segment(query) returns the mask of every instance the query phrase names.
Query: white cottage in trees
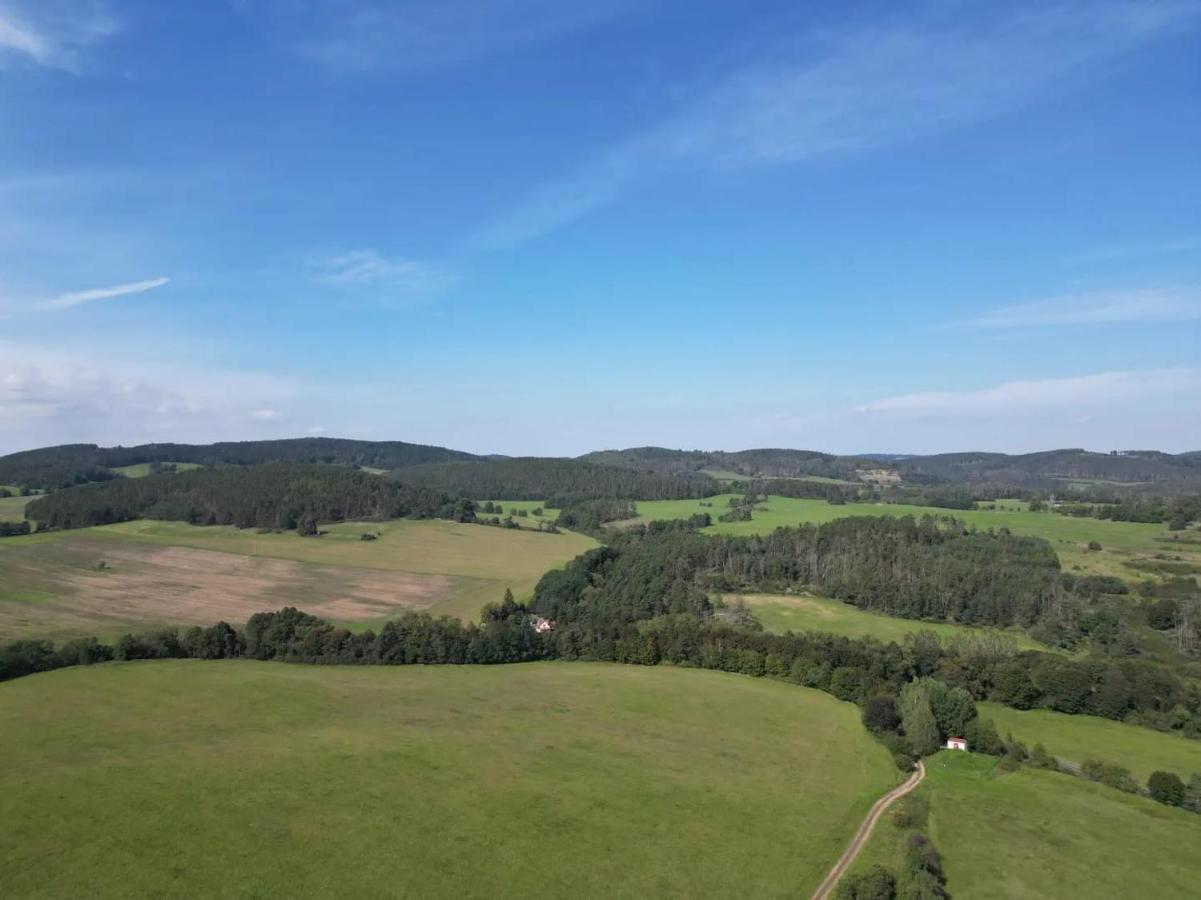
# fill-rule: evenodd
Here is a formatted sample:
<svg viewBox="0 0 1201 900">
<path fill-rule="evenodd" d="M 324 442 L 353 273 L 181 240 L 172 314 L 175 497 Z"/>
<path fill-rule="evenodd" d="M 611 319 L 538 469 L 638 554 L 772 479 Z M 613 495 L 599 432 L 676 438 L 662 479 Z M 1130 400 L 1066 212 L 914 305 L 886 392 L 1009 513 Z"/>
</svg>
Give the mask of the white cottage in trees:
<svg viewBox="0 0 1201 900">
<path fill-rule="evenodd" d="M 946 749 L 967 751 L 967 743 L 964 738 L 952 736 L 947 739 L 945 746 Z"/>
</svg>

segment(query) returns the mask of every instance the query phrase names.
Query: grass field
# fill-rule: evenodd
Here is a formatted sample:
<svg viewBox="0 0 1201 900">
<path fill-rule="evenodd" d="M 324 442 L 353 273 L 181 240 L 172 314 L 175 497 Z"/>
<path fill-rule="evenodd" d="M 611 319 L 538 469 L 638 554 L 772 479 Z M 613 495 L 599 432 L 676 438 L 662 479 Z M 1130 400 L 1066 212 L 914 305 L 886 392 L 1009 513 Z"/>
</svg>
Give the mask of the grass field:
<svg viewBox="0 0 1201 900">
<path fill-rule="evenodd" d="M 897 504 L 856 504 L 832 505 L 823 500 L 798 499 L 773 496 L 754 510 L 752 521 L 717 523 L 717 517 L 728 510 L 728 501 L 738 495 L 726 494 L 700 500 L 662 501 L 641 501 L 637 504 L 640 520 L 684 518 L 698 512 L 708 512 L 716 522 L 709 530 L 715 533 L 740 534 L 766 534 L 779 527 L 807 522 L 820 523 L 854 515 L 927 515 L 952 516 L 982 529 L 1006 527 L 1016 534 L 1044 537 L 1054 547 L 1065 569 L 1132 579 L 1132 571 L 1122 564 L 1129 559 L 1150 557 L 1169 548 L 1185 560 L 1201 563 L 1201 546 L 1170 542 L 1165 526 L 1070 517 L 1050 512 L 1030 512 L 1025 505 L 1012 501 L 1002 501 L 996 509 L 955 510 Z M 1094 541 L 1101 544 L 1102 551 L 1088 551 L 1088 543 Z"/>
<path fill-rule="evenodd" d="M 838 600 L 805 595 L 744 594 L 724 596 L 728 603 L 740 595 L 751 608 L 766 631 L 774 633 L 814 631 L 827 632 L 854 638 L 869 636 L 884 642 L 903 642 L 906 635 L 920 631 L 931 631 L 944 639 L 973 630 L 967 626 L 936 622 L 927 622 L 898 618 L 864 611 Z M 1007 631 L 1020 649 L 1048 649 L 1017 631 Z"/>
<path fill-rule="evenodd" d="M 140 478 L 145 477 L 151 474 L 150 469 L 151 463 L 141 463 L 120 467 L 115 467 L 110 470 L 128 478 Z M 174 465 L 177 471 L 188 471 L 203 468 L 200 464 L 183 462 L 165 463 L 168 465 Z"/>
<path fill-rule="evenodd" d="M 232 897 L 630 897 L 807 896 L 837 855 L 872 801 L 899 779 L 885 751 L 865 733 L 854 706 L 797 686 L 697 670 L 574 663 L 546 663 L 484 667 L 314 667 L 243 661 L 165 661 L 62 670 L 0 685 L 0 882 L 11 897 L 227 896 Z"/>
<path fill-rule="evenodd" d="M 9 497 L 0 497 L 0 521 L 14 521 L 19 522 L 24 520 L 24 512 L 26 505 L 35 497 L 21 497 L 16 495 Z"/>
<path fill-rule="evenodd" d="M 861 482 L 850 481 L 829 477 L 813 475 L 804 475 L 802 476 L 772 476 L 781 480 L 809 481 L 814 482 L 832 484 L 850 485 L 855 486 Z M 711 468 L 699 470 L 718 481 L 728 482 L 733 481 L 744 481 L 754 478 L 735 471 Z"/>
<path fill-rule="evenodd" d="M 1187 739 L 1178 735 L 1090 716 L 1068 715 L 1047 710 L 1020 711 L 996 704 L 982 703 L 978 705 L 981 717 L 992 718 L 1002 736 L 1010 733 L 1029 747 L 1041 742 L 1051 754 L 1078 764 L 1088 759 L 1098 759 L 1126 766 L 1143 785 L 1152 771 L 1159 769 L 1175 772 L 1187 782 L 1192 773 L 1201 773 L 1201 741 Z"/>
<path fill-rule="evenodd" d="M 399 520 L 380 523 L 344 523 L 326 526 L 320 538 L 302 538 L 293 533 L 266 534 L 229 527 L 198 527 L 180 523 L 143 520 L 109 526 L 0 540 L 0 639 L 23 636 L 111 635 L 138 626 L 210 623 L 222 618 L 237 624 L 256 611 L 291 604 L 342 623 L 375 622 L 411 607 L 473 620 L 486 602 L 498 602 L 508 587 L 520 598 L 529 594 L 540 576 L 596 544 L 592 539 L 572 533 L 547 534 L 438 521 Z M 370 543 L 359 539 L 366 530 L 381 535 Z"/>
<path fill-rule="evenodd" d="M 1070 897 L 1122 900 L 1135 897 L 1194 898 L 1201 878 L 1201 859 L 1195 851 L 1201 844 L 1201 817 L 1071 776 L 1027 768 L 1008 774 L 994 772 L 995 758 L 945 750 L 927 761 L 927 779 L 918 790 L 930 800 L 929 835 L 941 853 L 951 896 L 966 898 L 1044 898 L 1054 900 Z M 905 833 L 886 814 L 854 868 L 857 872 L 876 861 L 900 871 Z"/>
<path fill-rule="evenodd" d="M 485 501 L 477 501 L 477 515 L 483 518 L 490 518 L 494 515 L 499 515 L 502 519 L 507 516 L 512 515 L 517 523 L 523 527 L 536 529 L 541 522 L 552 523 L 558 519 L 559 509 L 546 509 L 542 501 L 535 501 L 493 500 L 493 504 L 499 504 L 505 512 L 499 514 L 483 512 L 480 508 Z M 518 510 L 523 510 L 527 514 L 524 518 L 516 515 Z M 532 513 L 536 509 L 543 509 L 542 515 L 536 515 Z"/>
</svg>

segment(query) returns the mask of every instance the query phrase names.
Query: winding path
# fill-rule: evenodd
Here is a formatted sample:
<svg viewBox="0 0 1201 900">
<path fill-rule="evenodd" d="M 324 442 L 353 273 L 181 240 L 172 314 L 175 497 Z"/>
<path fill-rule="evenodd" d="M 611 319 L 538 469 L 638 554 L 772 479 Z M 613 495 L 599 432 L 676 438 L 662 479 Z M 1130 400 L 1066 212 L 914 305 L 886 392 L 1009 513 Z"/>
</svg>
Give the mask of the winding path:
<svg viewBox="0 0 1201 900">
<path fill-rule="evenodd" d="M 914 790 L 925 776 L 924 762 L 918 760 L 916 771 L 905 782 L 891 790 L 875 802 L 860 825 L 849 844 L 825 878 L 811 896 L 811 900 L 825 900 L 831 895 L 839 880 L 854 861 L 866 843 L 880 817 L 895 801 Z"/>
</svg>

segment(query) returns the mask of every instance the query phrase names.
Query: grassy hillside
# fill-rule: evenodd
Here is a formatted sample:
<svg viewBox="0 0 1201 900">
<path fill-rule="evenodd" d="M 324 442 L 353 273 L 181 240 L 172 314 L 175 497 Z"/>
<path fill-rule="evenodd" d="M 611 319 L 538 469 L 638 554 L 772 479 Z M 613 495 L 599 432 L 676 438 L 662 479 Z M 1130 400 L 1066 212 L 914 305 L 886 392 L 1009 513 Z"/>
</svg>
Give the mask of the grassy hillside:
<svg viewBox="0 0 1201 900">
<path fill-rule="evenodd" d="M 747 602 L 766 631 L 774 633 L 814 631 L 828 632 L 854 638 L 869 636 L 885 642 L 903 642 L 905 635 L 920 631 L 931 631 L 945 639 L 973 629 L 966 626 L 937 622 L 927 622 L 905 619 L 864 611 L 842 601 L 806 595 L 747 594 L 743 595 L 725 595 L 725 600 L 729 602 L 740 596 Z M 1015 641 L 1020 649 L 1048 649 L 1019 632 L 1007 632 Z"/>
<path fill-rule="evenodd" d="M 1088 759 L 1099 759 L 1124 765 L 1143 784 L 1152 771 L 1159 769 L 1175 772 L 1187 782 L 1191 773 L 1201 773 L 1201 741 L 1187 739 L 1182 736 L 1091 716 L 1069 715 L 1048 710 L 1021 711 L 990 703 L 981 703 L 979 707 L 981 716 L 993 718 L 1001 735 L 1010 732 L 1029 747 L 1041 742 L 1051 754 L 1079 764 Z"/>
<path fill-rule="evenodd" d="M 26 504 L 36 498 L 30 497 L 10 496 L 12 497 L 0 497 L 0 521 L 14 521 L 19 522 L 24 519 L 24 512 Z"/>
<path fill-rule="evenodd" d="M 529 595 L 540 575 L 596 545 L 592 539 L 572 533 L 545 534 L 431 520 L 324 525 L 321 538 L 302 538 L 294 533 L 261 533 L 229 527 L 199 527 L 174 522 L 138 521 L 109 526 L 0 540 L 0 639 L 22 636 L 108 635 L 151 625 L 210 624 L 222 618 L 237 624 L 254 612 L 290 604 L 342 623 L 378 621 L 406 608 L 427 608 L 433 613 L 474 619 L 485 602 L 498 601 L 508 587 L 519 597 Z M 376 541 L 361 541 L 364 531 L 380 535 Z"/>
<path fill-rule="evenodd" d="M 1054 900 L 1070 897 L 1121 900 L 1134 897 L 1189 898 L 1197 896 L 1201 865 L 1195 850 L 1201 843 L 1201 817 L 1067 775 L 1030 769 L 1004 774 L 994 772 L 995 758 L 945 751 L 927 761 L 927 780 L 918 790 L 930 800 L 929 835 L 942 854 L 950 896 L 976 899 L 1023 898 Z M 887 814 L 855 866 L 858 871 L 875 862 L 900 870 L 906 831 L 895 826 Z"/>
<path fill-rule="evenodd" d="M 347 896 L 496 897 L 620 896 L 624 897 L 807 896 L 833 861 L 872 801 L 898 779 L 886 753 L 861 728 L 856 707 L 796 686 L 696 670 L 571 663 L 472 667 L 342 668 L 225 661 L 176 661 L 62 670 L 0 685 L 0 798 L 0 881 L 12 897 L 182 896 L 197 893 L 235 897 Z"/>
<path fill-rule="evenodd" d="M 765 534 L 781 526 L 810 522 L 819 523 L 854 515 L 927 515 L 952 516 L 983 529 L 1007 528 L 1015 534 L 1043 537 L 1051 543 L 1067 571 L 1079 567 L 1080 572 L 1115 575 L 1129 580 L 1136 576 L 1124 561 L 1168 551 L 1185 559 L 1201 562 L 1201 546 L 1170 543 L 1165 526 L 1064 516 L 1050 512 L 1030 512 L 1023 503 L 1003 502 L 995 509 L 958 510 L 897 504 L 831 504 L 823 500 L 799 499 L 773 496 L 756 508 L 750 521 L 719 523 L 715 519 L 729 509 L 727 502 L 738 495 L 724 494 L 700 500 L 641 501 L 637 505 L 641 520 L 685 518 L 698 512 L 708 512 L 716 523 L 709 529 L 715 533 L 744 534 Z M 1102 551 L 1089 551 L 1088 544 L 1094 541 L 1102 545 Z"/>
<path fill-rule="evenodd" d="M 151 463 L 145 462 L 124 466 L 115 467 L 110 470 L 128 478 L 142 478 L 151 474 Z M 187 471 L 202 468 L 200 464 L 183 462 L 162 461 L 169 465 L 175 466 L 175 471 Z"/>
</svg>

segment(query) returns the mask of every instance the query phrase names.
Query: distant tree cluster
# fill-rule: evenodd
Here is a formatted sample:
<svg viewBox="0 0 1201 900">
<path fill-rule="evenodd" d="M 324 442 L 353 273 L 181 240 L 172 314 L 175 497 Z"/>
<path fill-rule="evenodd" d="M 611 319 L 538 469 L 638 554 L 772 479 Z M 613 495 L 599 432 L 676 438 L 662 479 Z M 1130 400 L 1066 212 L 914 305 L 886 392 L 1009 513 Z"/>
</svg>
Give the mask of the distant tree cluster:
<svg viewBox="0 0 1201 900">
<path fill-rule="evenodd" d="M 1201 520 L 1201 493 L 1174 497 L 1129 498 L 1107 503 L 1059 503 L 1053 509 L 1059 514 L 1076 517 L 1091 517 L 1105 520 L 1156 524 L 1168 523 L 1170 530 L 1183 531 L 1190 523 Z"/>
<path fill-rule="evenodd" d="M 141 518 L 182 521 L 202 525 L 218 524 L 285 529 L 301 528 L 303 533 L 316 534 L 316 521 L 340 521 L 346 519 L 384 519 L 402 517 L 474 517 L 473 507 L 462 509 L 433 491 L 342 467 L 279 464 L 245 468 L 206 469 L 111 481 L 54 492 L 29 503 L 25 515 L 41 529 L 64 529 L 101 525 Z"/>
<path fill-rule="evenodd" d="M 586 533 L 599 534 L 606 523 L 634 518 L 637 514 L 635 504 L 627 500 L 599 499 L 586 499 L 566 500 L 557 498 L 547 502 L 548 508 L 560 508 L 557 523 L 561 527 Z"/>
<path fill-rule="evenodd" d="M 28 521 L 15 522 L 9 521 L 0 521 L 0 538 L 5 537 L 27 535 L 31 532 L 31 527 Z"/>
</svg>

